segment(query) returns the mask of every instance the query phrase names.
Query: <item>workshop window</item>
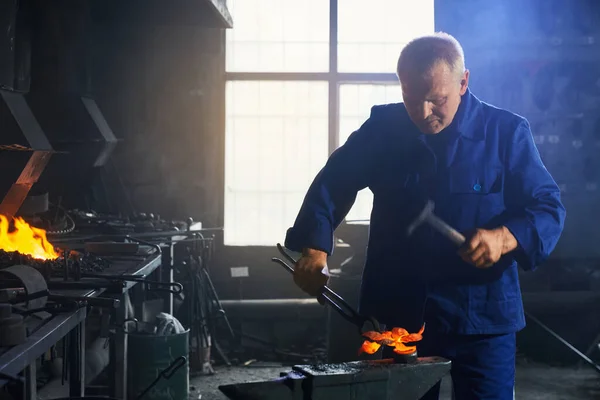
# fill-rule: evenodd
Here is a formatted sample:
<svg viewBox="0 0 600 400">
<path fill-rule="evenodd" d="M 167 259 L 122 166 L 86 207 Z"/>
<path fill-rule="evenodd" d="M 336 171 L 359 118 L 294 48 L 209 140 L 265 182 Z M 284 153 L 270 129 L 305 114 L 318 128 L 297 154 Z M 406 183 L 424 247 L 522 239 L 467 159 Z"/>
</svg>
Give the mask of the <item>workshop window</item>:
<svg viewBox="0 0 600 400">
<path fill-rule="evenodd" d="M 434 32 L 434 11 L 433 0 L 368 0 L 338 0 L 338 72 L 364 72 L 368 73 L 389 72 L 394 73 L 399 52 L 409 40 L 417 36 L 428 34 Z"/>
<path fill-rule="evenodd" d="M 229 245 L 272 245 L 283 240 L 286 230 L 293 222 L 312 179 L 325 163 L 328 155 L 328 86 L 327 82 L 271 81 L 229 81 L 227 87 L 225 185 L 225 220 L 224 233 L 225 243 Z"/>
<path fill-rule="evenodd" d="M 368 117 L 372 105 L 401 101 L 401 93 L 394 70 L 400 50 L 411 38 L 434 31 L 433 0 L 370 0 L 339 0 L 332 2 L 321 0 L 228 0 L 227 4 L 234 20 L 234 28 L 227 31 L 226 68 L 227 87 L 224 231 L 224 244 L 238 246 L 271 245 L 284 240 L 286 231 L 293 223 L 309 185 L 316 174 L 324 165 L 329 154 L 345 141 Z M 360 192 L 347 220 L 369 219 L 372 206 L 372 193 L 367 189 Z M 330 26 L 338 26 L 337 32 L 330 30 Z"/>
<path fill-rule="evenodd" d="M 234 20 L 234 28 L 227 31 L 226 53 L 227 59 L 227 72 L 327 72 L 329 67 L 329 1 L 322 0 L 229 0 L 227 4 Z"/>
</svg>

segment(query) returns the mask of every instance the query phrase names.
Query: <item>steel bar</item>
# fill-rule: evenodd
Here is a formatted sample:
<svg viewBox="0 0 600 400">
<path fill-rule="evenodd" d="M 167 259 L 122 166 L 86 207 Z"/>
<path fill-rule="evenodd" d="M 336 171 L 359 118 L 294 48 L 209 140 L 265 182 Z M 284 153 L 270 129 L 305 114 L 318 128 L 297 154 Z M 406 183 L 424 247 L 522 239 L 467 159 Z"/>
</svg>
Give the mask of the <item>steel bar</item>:
<svg viewBox="0 0 600 400">
<path fill-rule="evenodd" d="M 84 374 L 85 368 L 85 321 L 83 321 L 68 333 L 70 345 L 68 350 L 68 354 L 70 361 L 68 366 L 69 370 L 69 395 L 72 397 L 84 397 L 85 378 Z"/>
<path fill-rule="evenodd" d="M 53 291 L 68 290 L 85 290 L 104 289 L 113 291 L 117 291 L 122 290 L 125 286 L 125 282 L 110 282 L 99 280 L 90 280 L 86 279 L 81 281 L 71 281 L 67 282 L 63 281 L 52 281 L 52 280 L 48 282 L 48 288 Z"/>
<path fill-rule="evenodd" d="M 24 371 L 25 379 L 24 396 L 25 400 L 37 400 L 37 366 L 35 362 L 27 366 Z"/>
<path fill-rule="evenodd" d="M 113 378 L 111 381 L 111 396 L 116 398 L 125 399 L 127 394 L 127 357 L 123 356 L 127 354 L 127 338 L 123 329 L 116 329 L 111 345 L 110 354 L 110 360 L 111 370 L 113 374 Z M 126 307 L 120 307 L 114 310 L 114 319 L 116 326 L 123 326 L 126 319 Z M 121 299 L 124 300 L 128 295 L 128 293 L 123 293 Z"/>
<path fill-rule="evenodd" d="M 536 324 L 541 328 L 574 353 L 598 372 L 600 372 L 600 365 L 597 364 L 586 355 L 573 346 L 573 345 L 559 335 L 550 328 L 544 324 L 538 319 L 526 311 L 525 310 L 525 314 L 527 318 Z"/>
</svg>

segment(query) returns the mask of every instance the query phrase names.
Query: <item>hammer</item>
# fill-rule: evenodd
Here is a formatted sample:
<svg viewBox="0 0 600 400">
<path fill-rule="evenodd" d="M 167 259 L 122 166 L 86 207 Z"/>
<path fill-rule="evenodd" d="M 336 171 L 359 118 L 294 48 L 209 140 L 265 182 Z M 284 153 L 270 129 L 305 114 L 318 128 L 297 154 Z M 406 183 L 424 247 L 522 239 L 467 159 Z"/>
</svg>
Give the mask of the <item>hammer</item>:
<svg viewBox="0 0 600 400">
<path fill-rule="evenodd" d="M 428 224 L 435 230 L 447 238 L 452 242 L 459 247 L 463 245 L 466 240 L 463 235 L 436 216 L 434 214 L 434 204 L 432 201 L 428 201 L 423 209 L 412 223 L 407 227 L 407 235 L 410 236 L 418 227 L 424 223 Z"/>
</svg>

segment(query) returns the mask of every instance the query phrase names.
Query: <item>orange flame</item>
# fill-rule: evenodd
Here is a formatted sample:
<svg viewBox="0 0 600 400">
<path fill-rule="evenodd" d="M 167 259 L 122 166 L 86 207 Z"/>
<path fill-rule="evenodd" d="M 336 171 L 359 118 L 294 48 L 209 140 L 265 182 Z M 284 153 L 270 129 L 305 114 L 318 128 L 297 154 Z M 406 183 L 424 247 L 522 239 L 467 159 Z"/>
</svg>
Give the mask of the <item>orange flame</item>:
<svg viewBox="0 0 600 400">
<path fill-rule="evenodd" d="M 386 345 L 394 348 L 394 352 L 401 355 L 412 354 L 417 350 L 416 346 L 407 346 L 406 343 L 413 343 L 422 340 L 422 336 L 425 326 L 423 325 L 419 332 L 410 334 L 404 328 L 394 328 L 390 331 L 385 331 L 381 333 L 374 331 L 369 331 L 362 334 L 369 339 L 364 341 L 358 352 L 359 356 L 362 353 L 373 354 L 378 351 L 381 345 Z"/>
<path fill-rule="evenodd" d="M 14 230 L 9 232 L 9 219 L 5 216 L 0 214 L 0 249 L 9 252 L 17 252 L 38 259 L 45 260 L 58 258 L 58 255 L 53 246 L 48 241 L 46 237 L 46 231 L 42 229 L 36 228 L 31 226 L 22 219 L 18 217 L 14 219 Z"/>
</svg>

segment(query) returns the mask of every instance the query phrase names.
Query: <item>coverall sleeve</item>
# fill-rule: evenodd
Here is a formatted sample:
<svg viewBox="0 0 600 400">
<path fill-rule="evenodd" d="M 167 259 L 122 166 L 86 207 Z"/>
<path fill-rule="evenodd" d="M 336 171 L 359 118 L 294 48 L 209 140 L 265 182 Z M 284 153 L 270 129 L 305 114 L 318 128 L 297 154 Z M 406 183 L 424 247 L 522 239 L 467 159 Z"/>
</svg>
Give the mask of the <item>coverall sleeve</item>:
<svg viewBox="0 0 600 400">
<path fill-rule="evenodd" d="M 517 262 L 524 270 L 532 270 L 547 259 L 556 246 L 563 229 L 566 212 L 560 198 L 560 190 L 541 160 L 540 155 L 535 145 L 529 124 L 526 120 L 522 120 L 517 127 L 512 140 L 507 149 L 508 171 L 505 182 L 505 201 L 511 218 L 504 224 L 514 236 L 518 243 L 518 247 L 513 254 Z"/>
<path fill-rule="evenodd" d="M 354 203 L 358 191 L 369 186 L 376 173 L 376 164 L 379 154 L 380 142 L 374 118 L 375 106 L 371 111 L 371 116 L 358 130 L 351 134 L 346 143 L 332 153 L 326 164 L 313 181 L 305 197 L 298 215 L 292 228 L 287 231 L 285 246 L 289 249 L 298 252 L 305 248 L 310 248 L 323 251 L 330 255 L 333 251 L 333 232 L 345 217 Z"/>
</svg>

